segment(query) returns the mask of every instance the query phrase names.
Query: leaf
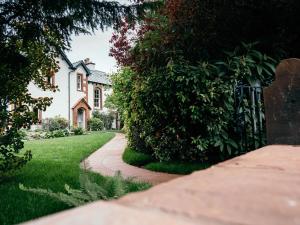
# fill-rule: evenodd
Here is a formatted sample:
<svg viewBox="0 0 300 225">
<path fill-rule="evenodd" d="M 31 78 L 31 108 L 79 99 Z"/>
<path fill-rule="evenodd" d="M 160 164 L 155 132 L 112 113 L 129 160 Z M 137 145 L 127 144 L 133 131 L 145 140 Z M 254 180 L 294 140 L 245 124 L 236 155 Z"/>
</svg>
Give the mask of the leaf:
<svg viewBox="0 0 300 225">
<path fill-rule="evenodd" d="M 272 72 L 275 72 L 276 70 L 275 66 L 273 64 L 266 62 L 265 61 L 265 65 L 266 65 L 270 68 Z"/>
<path fill-rule="evenodd" d="M 98 184 L 91 181 L 86 173 L 80 175 L 80 183 L 81 189 L 72 189 L 69 185 L 65 184 L 65 189 L 67 193 L 58 192 L 56 193 L 49 189 L 35 188 L 26 188 L 23 184 L 19 184 L 19 187 L 21 190 L 31 192 L 36 194 L 48 196 L 54 199 L 65 203 L 70 206 L 79 206 L 85 203 L 94 201 L 100 199 L 106 200 L 113 199 L 117 198 L 125 194 L 127 190 L 126 185 L 127 180 L 123 179 L 123 178 L 120 172 L 117 172 L 114 177 L 108 178 L 102 183 Z"/>
<path fill-rule="evenodd" d="M 256 68 L 257 68 L 257 71 L 259 75 L 262 75 L 262 71 L 263 71 L 262 67 L 258 65 Z"/>
</svg>

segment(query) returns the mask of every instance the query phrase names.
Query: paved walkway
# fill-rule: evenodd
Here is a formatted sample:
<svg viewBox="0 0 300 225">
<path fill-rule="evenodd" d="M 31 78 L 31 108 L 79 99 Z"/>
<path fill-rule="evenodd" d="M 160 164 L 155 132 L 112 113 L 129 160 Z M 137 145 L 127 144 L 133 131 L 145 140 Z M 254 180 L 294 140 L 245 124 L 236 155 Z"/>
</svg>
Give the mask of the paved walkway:
<svg viewBox="0 0 300 225">
<path fill-rule="evenodd" d="M 94 172 L 98 172 L 104 175 L 109 176 L 113 176 L 117 171 L 121 171 L 122 175 L 127 178 L 131 177 L 139 181 L 143 181 L 148 182 L 154 185 L 161 183 L 180 177 L 179 175 L 155 172 L 133 166 L 126 164 L 122 159 L 122 155 L 127 145 L 127 142 L 124 134 L 117 133 L 115 137 L 111 141 L 106 144 L 83 161 L 82 166 L 83 166 Z"/>
</svg>

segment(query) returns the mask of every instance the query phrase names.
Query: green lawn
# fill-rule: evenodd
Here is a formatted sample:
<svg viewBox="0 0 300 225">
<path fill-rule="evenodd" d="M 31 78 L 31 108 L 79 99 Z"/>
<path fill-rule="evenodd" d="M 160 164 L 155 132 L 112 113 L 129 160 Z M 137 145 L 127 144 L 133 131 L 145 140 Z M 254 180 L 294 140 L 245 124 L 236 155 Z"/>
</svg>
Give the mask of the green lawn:
<svg viewBox="0 0 300 225">
<path fill-rule="evenodd" d="M 128 147 L 129 148 L 126 148 L 124 152 L 122 157 L 125 162 L 131 165 L 137 166 L 140 167 L 144 166 L 155 161 L 155 159 L 149 155 L 143 153 L 137 152 Z"/>
<path fill-rule="evenodd" d="M 164 172 L 174 174 L 189 174 L 195 171 L 205 169 L 211 166 L 212 165 L 208 163 L 198 162 L 159 162 L 149 155 L 135 151 L 130 148 L 127 148 L 124 153 L 123 156 L 123 160 L 127 163 L 135 166 L 142 167 L 149 170 L 160 172 Z"/>
<path fill-rule="evenodd" d="M 64 185 L 68 184 L 72 187 L 79 188 L 79 182 L 78 180 L 80 172 L 79 164 L 81 160 L 85 158 L 101 146 L 114 137 L 114 133 L 104 132 L 97 132 L 89 135 L 77 136 L 35 141 L 30 141 L 25 143 L 25 149 L 32 149 L 33 158 L 24 168 L 15 175 L 4 181 L 0 184 L 0 191 L 1 195 L 0 202 L 0 225 L 14 224 L 63 210 L 70 207 L 61 202 L 56 201 L 46 196 L 42 196 L 27 192 L 21 191 L 18 186 L 21 183 L 28 187 L 52 189 L 54 191 L 64 191 Z M 148 188 L 149 185 L 133 183 L 129 183 L 126 191 L 130 192 Z M 90 173 L 93 179 L 99 182 L 109 178 Z"/>
</svg>

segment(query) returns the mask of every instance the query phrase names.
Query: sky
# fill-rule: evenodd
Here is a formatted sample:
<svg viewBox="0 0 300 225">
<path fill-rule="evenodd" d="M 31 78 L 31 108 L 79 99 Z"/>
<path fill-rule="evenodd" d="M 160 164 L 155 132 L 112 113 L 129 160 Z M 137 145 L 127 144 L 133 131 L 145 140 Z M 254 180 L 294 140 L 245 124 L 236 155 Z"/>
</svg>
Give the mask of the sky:
<svg viewBox="0 0 300 225">
<path fill-rule="evenodd" d="M 81 35 L 77 36 L 73 35 L 71 45 L 71 51 L 66 53 L 71 62 L 75 62 L 80 60 L 84 60 L 86 58 L 90 58 L 90 60 L 96 64 L 96 69 L 105 72 L 110 73 L 117 70 L 116 63 L 113 57 L 109 57 L 109 50 L 111 45 L 109 41 L 112 35 L 113 29 L 109 29 L 103 32 L 100 30 L 91 35 Z"/>
<path fill-rule="evenodd" d="M 111 73 L 117 70 L 116 63 L 113 57 L 109 57 L 109 51 L 111 44 L 108 42 L 111 38 L 113 31 L 112 29 L 108 29 L 103 32 L 100 30 L 91 35 L 81 35 L 77 36 L 73 35 L 71 45 L 71 51 L 67 52 L 66 53 L 71 62 L 75 62 L 80 60 L 84 60 L 86 58 L 90 58 L 90 60 L 96 64 L 96 69 L 104 72 Z M 128 4 L 128 0 L 118 0 L 119 3 L 124 4 Z"/>
</svg>

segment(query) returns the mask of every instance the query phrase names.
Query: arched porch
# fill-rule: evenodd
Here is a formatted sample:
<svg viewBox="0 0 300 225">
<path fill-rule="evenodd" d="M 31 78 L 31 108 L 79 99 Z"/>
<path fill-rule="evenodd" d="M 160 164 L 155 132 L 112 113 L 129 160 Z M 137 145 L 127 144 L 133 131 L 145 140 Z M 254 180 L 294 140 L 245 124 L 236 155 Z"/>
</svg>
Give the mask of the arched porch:
<svg viewBox="0 0 300 225">
<path fill-rule="evenodd" d="M 73 115 L 73 126 L 76 127 L 81 127 L 86 130 L 88 121 L 90 118 L 90 112 L 91 108 L 88 104 L 84 98 L 83 98 L 72 107 Z"/>
</svg>

